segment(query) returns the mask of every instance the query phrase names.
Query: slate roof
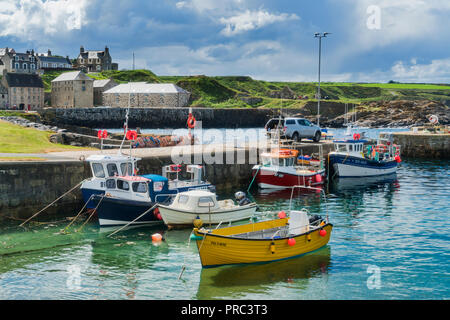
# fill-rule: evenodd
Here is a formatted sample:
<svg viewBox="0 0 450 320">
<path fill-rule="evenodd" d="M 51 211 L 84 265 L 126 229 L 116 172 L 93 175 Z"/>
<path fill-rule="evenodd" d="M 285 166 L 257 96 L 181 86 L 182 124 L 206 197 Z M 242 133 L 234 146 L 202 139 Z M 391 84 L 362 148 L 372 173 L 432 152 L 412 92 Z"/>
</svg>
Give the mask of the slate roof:
<svg viewBox="0 0 450 320">
<path fill-rule="evenodd" d="M 33 87 L 44 88 L 44 85 L 42 79 L 36 74 L 32 74 L 10 73 L 6 73 L 5 78 L 6 81 L 8 85 L 8 87 Z"/>
<path fill-rule="evenodd" d="M 174 84 L 166 83 L 153 83 L 135 82 L 131 82 L 126 84 L 120 84 L 104 92 L 105 93 L 189 93 L 189 92 L 179 87 Z"/>
<path fill-rule="evenodd" d="M 70 64 L 71 66 L 71 61 L 68 59 L 63 57 L 45 56 L 38 56 L 38 58 L 41 62 L 56 63 Z"/>
<path fill-rule="evenodd" d="M 106 85 L 111 81 L 114 81 L 111 79 L 106 79 L 102 80 L 94 80 L 93 87 L 96 88 L 100 88 L 105 86 Z"/>
<path fill-rule="evenodd" d="M 84 73 L 81 71 L 74 71 L 72 72 L 67 72 L 63 73 L 57 77 L 53 80 L 51 82 L 65 81 L 82 80 L 93 81 L 93 79 L 89 77 Z"/>
</svg>

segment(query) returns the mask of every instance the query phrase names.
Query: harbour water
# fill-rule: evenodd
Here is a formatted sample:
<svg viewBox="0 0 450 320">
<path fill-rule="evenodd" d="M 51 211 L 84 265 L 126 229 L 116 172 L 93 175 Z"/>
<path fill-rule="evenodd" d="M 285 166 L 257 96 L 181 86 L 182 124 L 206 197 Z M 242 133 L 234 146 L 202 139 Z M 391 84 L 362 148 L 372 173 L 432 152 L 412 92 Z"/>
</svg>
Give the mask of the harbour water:
<svg viewBox="0 0 450 320">
<path fill-rule="evenodd" d="M 0 229 L 0 299 L 286 299 L 450 299 L 450 228 L 448 222 L 450 218 L 450 199 L 449 162 L 437 161 L 403 160 L 396 176 L 375 180 L 344 180 L 329 185 L 327 206 L 318 193 L 296 193 L 293 208 L 306 208 L 312 213 L 326 213 L 326 207 L 334 227 L 329 244 L 318 251 L 295 259 L 260 265 L 236 266 L 202 269 L 200 263 L 195 243 L 189 243 L 190 230 L 178 230 L 168 231 L 161 227 L 131 229 L 107 238 L 111 230 L 98 228 L 94 222 L 87 224 L 79 233 L 57 234 L 69 221 L 50 224 L 31 224 L 25 229 L 17 227 L 18 221 L 3 222 Z M 253 188 L 251 193 L 262 209 L 257 219 L 268 219 L 276 216 L 276 211 L 289 209 L 290 192 L 263 193 Z M 165 240 L 158 244 L 152 244 L 151 235 L 156 232 L 162 232 Z M 178 281 L 183 264 L 187 268 Z M 76 226 L 71 232 L 81 227 L 81 221 Z"/>
</svg>

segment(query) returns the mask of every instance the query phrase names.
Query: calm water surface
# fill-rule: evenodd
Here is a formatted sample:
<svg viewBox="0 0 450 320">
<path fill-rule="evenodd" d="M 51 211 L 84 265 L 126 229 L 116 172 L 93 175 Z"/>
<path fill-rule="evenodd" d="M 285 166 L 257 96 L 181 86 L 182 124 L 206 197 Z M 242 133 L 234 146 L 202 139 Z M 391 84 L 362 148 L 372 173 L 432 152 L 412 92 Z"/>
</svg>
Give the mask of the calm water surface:
<svg viewBox="0 0 450 320">
<path fill-rule="evenodd" d="M 306 207 L 311 213 L 328 213 L 334 227 L 329 244 L 317 252 L 295 259 L 260 265 L 222 267 L 202 270 L 195 243 L 188 242 L 191 230 L 166 231 L 162 228 L 138 228 L 124 231 L 110 238 L 105 237 L 112 231 L 89 223 L 80 232 L 61 235 L 56 233 L 69 222 L 38 225 L 32 224 L 26 230 L 17 227 L 18 221 L 3 223 L 0 229 L 0 299 L 446 299 L 450 298 L 450 202 L 449 161 L 404 160 L 396 176 L 375 180 L 340 180 L 329 185 L 327 206 L 319 193 L 297 193 L 292 205 L 296 208 Z M 253 188 L 252 194 L 261 208 L 259 220 L 273 218 L 278 210 L 288 210 L 290 192 L 263 193 Z M 158 245 L 153 245 L 150 236 L 156 232 L 163 232 L 165 241 Z M 181 280 L 177 279 L 184 264 L 186 268 Z"/>
</svg>

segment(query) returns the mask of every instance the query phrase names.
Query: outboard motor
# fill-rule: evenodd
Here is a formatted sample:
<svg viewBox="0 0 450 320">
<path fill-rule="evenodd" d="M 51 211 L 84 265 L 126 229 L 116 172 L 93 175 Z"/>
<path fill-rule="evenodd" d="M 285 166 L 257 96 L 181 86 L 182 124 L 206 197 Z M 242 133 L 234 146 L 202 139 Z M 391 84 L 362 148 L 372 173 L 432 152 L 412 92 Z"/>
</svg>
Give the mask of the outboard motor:
<svg viewBox="0 0 450 320">
<path fill-rule="evenodd" d="M 235 193 L 235 197 L 238 202 L 239 205 L 241 206 L 246 205 L 252 202 L 247 198 L 245 193 L 241 191 L 239 191 Z"/>
</svg>

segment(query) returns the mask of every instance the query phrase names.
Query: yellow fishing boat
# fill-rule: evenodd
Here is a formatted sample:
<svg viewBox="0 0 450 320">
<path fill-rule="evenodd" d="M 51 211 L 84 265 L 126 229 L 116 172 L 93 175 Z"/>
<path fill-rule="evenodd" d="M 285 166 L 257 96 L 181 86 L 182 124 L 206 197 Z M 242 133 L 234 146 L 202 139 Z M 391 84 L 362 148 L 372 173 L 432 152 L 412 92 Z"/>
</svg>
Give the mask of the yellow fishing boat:
<svg viewBox="0 0 450 320">
<path fill-rule="evenodd" d="M 198 227 L 194 228 L 192 237 L 196 242 L 203 267 L 214 267 L 223 265 L 236 264 L 264 263 L 297 257 L 324 247 L 329 241 L 333 226 L 328 220 L 328 215 L 324 218 L 317 215 L 309 215 L 306 209 L 301 210 L 289 210 L 289 217 L 285 217 L 285 213 L 280 211 L 281 217 L 277 219 L 222 228 L 208 229 Z M 304 188 L 304 186 L 294 186 L 292 190 L 290 207 L 291 207 L 294 188 L 299 187 Z M 322 189 L 314 188 L 322 192 Z"/>
</svg>

